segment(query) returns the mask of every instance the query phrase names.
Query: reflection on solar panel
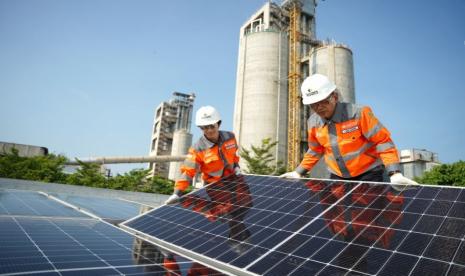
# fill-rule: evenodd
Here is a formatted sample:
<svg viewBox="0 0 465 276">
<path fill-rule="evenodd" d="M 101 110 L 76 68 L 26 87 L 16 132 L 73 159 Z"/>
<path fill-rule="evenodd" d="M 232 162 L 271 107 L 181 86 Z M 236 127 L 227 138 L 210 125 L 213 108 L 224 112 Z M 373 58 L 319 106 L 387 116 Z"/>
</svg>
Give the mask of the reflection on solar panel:
<svg viewBox="0 0 465 276">
<path fill-rule="evenodd" d="M 233 176 L 184 197 L 179 204 L 161 207 L 124 223 L 123 227 L 178 253 L 236 275 L 262 274 L 267 275 L 342 275 L 346 274 L 375 275 L 465 275 L 465 191 L 457 188 L 424 186 L 406 187 L 387 184 L 314 180 L 288 180 L 271 177 L 249 175 L 238 177 Z"/>
<path fill-rule="evenodd" d="M 216 271 L 147 242 L 117 228 L 105 222 L 84 215 L 79 212 L 37 193 L 12 190 L 0 191 L 0 275 L 153 275 L 222 275 Z"/>
<path fill-rule="evenodd" d="M 86 215 L 67 207 L 57 202 L 47 199 L 47 197 L 36 192 L 32 192 L 9 190 L 0 190 L 0 215 L 11 215 L 34 216 L 51 216 L 55 217 L 59 216 L 68 217 L 87 217 Z"/>
</svg>

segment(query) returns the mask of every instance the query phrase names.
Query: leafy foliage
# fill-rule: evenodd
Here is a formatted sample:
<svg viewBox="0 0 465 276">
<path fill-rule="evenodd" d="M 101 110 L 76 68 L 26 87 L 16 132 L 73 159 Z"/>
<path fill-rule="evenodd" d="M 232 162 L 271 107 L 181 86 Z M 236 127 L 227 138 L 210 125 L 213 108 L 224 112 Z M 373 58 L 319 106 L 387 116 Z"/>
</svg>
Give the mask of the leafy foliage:
<svg viewBox="0 0 465 276">
<path fill-rule="evenodd" d="M 85 163 L 77 159 L 80 167 L 78 168 L 76 173 L 69 175 L 66 182 L 69 184 L 94 187 L 106 188 L 106 180 L 104 176 L 100 172 L 100 165 L 93 163 Z"/>
<path fill-rule="evenodd" d="M 460 161 L 450 164 L 444 164 L 433 167 L 431 171 L 425 172 L 423 176 L 415 179 L 417 182 L 427 184 L 434 184 L 456 186 L 465 186 L 465 161 Z"/>
<path fill-rule="evenodd" d="M 64 156 L 51 154 L 45 156 L 25 157 L 19 157 L 18 150 L 13 148 L 10 153 L 4 154 L 0 154 L 0 177 L 19 179 L 25 179 L 37 181 L 54 182 L 61 183 L 65 182 L 66 176 L 62 171 L 66 159 Z"/>
<path fill-rule="evenodd" d="M 102 188 L 106 188 L 120 190 L 167 194 L 172 194 L 174 187 L 174 182 L 159 176 L 149 177 L 149 169 L 135 169 L 121 175 L 119 174 L 110 178 L 106 178 L 100 170 L 100 165 L 93 163 L 87 163 L 77 160 L 79 167 L 75 173 L 71 174 L 67 174 L 63 173 L 63 168 L 67 159 L 63 156 L 50 154 L 45 156 L 27 157 L 22 157 L 18 155 L 18 150 L 13 149 L 11 153 L 5 154 L 0 154 L 0 177 L 48 182 L 60 183 Z"/>
<path fill-rule="evenodd" d="M 239 155 L 247 162 L 247 168 L 245 171 L 248 173 L 264 175 L 279 175 L 285 172 L 286 169 L 282 162 L 278 162 L 277 165 L 274 165 L 274 161 L 275 159 L 272 153 L 273 148 L 276 146 L 277 142 L 271 142 L 271 138 L 266 138 L 262 140 L 262 144 L 257 147 L 252 145 L 250 150 L 243 148 Z"/>
<path fill-rule="evenodd" d="M 170 180 L 163 178 L 159 176 L 156 176 L 152 178 L 152 191 L 150 192 L 161 194 L 172 194 L 174 190 L 174 182 Z"/>
<path fill-rule="evenodd" d="M 120 190 L 135 191 L 146 192 L 150 192 L 150 189 L 146 188 L 151 185 L 147 184 L 150 183 L 150 179 L 148 179 L 149 171 L 148 169 L 135 169 L 122 175 L 119 174 L 113 177 L 108 179 L 108 188 Z"/>
</svg>

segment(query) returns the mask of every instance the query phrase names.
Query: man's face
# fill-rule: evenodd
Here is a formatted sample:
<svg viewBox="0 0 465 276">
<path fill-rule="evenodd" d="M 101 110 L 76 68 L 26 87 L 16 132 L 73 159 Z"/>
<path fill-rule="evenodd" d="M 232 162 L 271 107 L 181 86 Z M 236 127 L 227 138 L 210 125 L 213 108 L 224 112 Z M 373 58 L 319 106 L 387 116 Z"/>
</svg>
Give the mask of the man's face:
<svg viewBox="0 0 465 276">
<path fill-rule="evenodd" d="M 200 126 L 201 130 L 202 130 L 205 137 L 209 140 L 215 142 L 218 140 L 219 136 L 219 127 L 218 123 L 215 123 L 215 124 L 203 126 Z"/>
<path fill-rule="evenodd" d="M 326 119 L 330 119 L 334 113 L 337 102 L 337 96 L 333 93 L 331 93 L 328 97 L 316 103 L 310 105 L 311 109 L 315 112 L 321 117 Z"/>
</svg>

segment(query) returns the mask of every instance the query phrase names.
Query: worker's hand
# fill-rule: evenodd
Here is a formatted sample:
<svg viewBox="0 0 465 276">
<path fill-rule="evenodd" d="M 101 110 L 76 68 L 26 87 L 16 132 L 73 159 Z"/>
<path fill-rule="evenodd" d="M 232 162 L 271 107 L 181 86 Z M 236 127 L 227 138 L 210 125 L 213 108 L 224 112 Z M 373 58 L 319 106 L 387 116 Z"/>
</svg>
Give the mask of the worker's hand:
<svg viewBox="0 0 465 276">
<path fill-rule="evenodd" d="M 399 184 L 414 185 L 418 185 L 418 183 L 404 176 L 400 173 L 395 173 L 391 176 L 390 177 L 390 182 L 394 184 Z"/>
<path fill-rule="evenodd" d="M 179 202 L 180 198 L 180 196 L 176 193 L 172 194 L 165 202 L 165 204 L 174 204 Z"/>
<path fill-rule="evenodd" d="M 236 174 L 237 176 L 242 174 L 240 167 L 235 167 L 234 172 L 235 172 L 235 176 Z"/>
<path fill-rule="evenodd" d="M 288 172 L 281 175 L 278 177 L 285 178 L 301 178 L 302 176 L 298 173 L 295 171 L 291 171 L 293 172 Z"/>
<path fill-rule="evenodd" d="M 165 204 L 174 204 L 179 202 L 180 196 L 176 194 L 172 194 L 165 202 Z"/>
</svg>

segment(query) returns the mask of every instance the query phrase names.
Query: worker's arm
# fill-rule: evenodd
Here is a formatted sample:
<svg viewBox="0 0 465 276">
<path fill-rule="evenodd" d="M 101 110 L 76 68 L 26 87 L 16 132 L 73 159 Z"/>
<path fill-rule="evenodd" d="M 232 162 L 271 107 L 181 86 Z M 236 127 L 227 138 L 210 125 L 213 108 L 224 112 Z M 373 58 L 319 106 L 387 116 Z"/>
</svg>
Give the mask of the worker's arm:
<svg viewBox="0 0 465 276">
<path fill-rule="evenodd" d="M 294 171 L 286 173 L 281 175 L 281 177 L 290 178 L 299 178 L 306 174 L 309 170 L 310 171 L 323 155 L 324 147 L 320 144 L 316 138 L 316 127 L 309 126 L 308 137 L 308 144 L 309 148 L 305 154 L 303 159 L 298 167 Z"/>
<path fill-rule="evenodd" d="M 234 157 L 234 166 L 233 164 L 235 174 L 238 175 L 240 175 L 242 173 L 239 165 L 240 158 L 239 153 L 239 147 L 235 138 L 234 137 L 234 142 L 236 145 L 236 153 Z"/>
<path fill-rule="evenodd" d="M 391 138 L 390 132 L 388 131 L 374 115 L 372 111 L 369 107 L 363 107 L 361 113 L 361 126 L 363 134 L 366 138 L 376 146 L 376 150 L 386 169 L 390 177 L 391 183 L 398 184 L 416 185 L 418 183 L 402 175 L 399 160 L 398 152 Z"/>
<path fill-rule="evenodd" d="M 295 170 L 299 175 L 304 175 L 313 168 L 323 155 L 324 151 L 324 147 L 320 144 L 316 138 L 316 132 L 317 128 L 312 126 L 308 132 L 308 149 L 304 156 L 304 157 L 300 164 Z"/>
<path fill-rule="evenodd" d="M 398 152 L 391 138 L 390 132 L 388 131 L 374 115 L 372 111 L 369 107 L 363 107 L 361 111 L 361 116 L 360 120 L 362 132 L 366 139 L 373 143 L 380 158 L 385 166 L 388 173 L 396 172 L 400 172 L 400 169 Z"/>
<path fill-rule="evenodd" d="M 191 147 L 189 150 L 188 155 L 186 159 L 181 167 L 182 174 L 179 179 L 176 180 L 173 194 L 171 195 L 165 203 L 168 204 L 176 203 L 182 195 L 184 191 L 188 188 L 196 174 L 200 171 L 200 160 L 196 151 Z"/>
</svg>

